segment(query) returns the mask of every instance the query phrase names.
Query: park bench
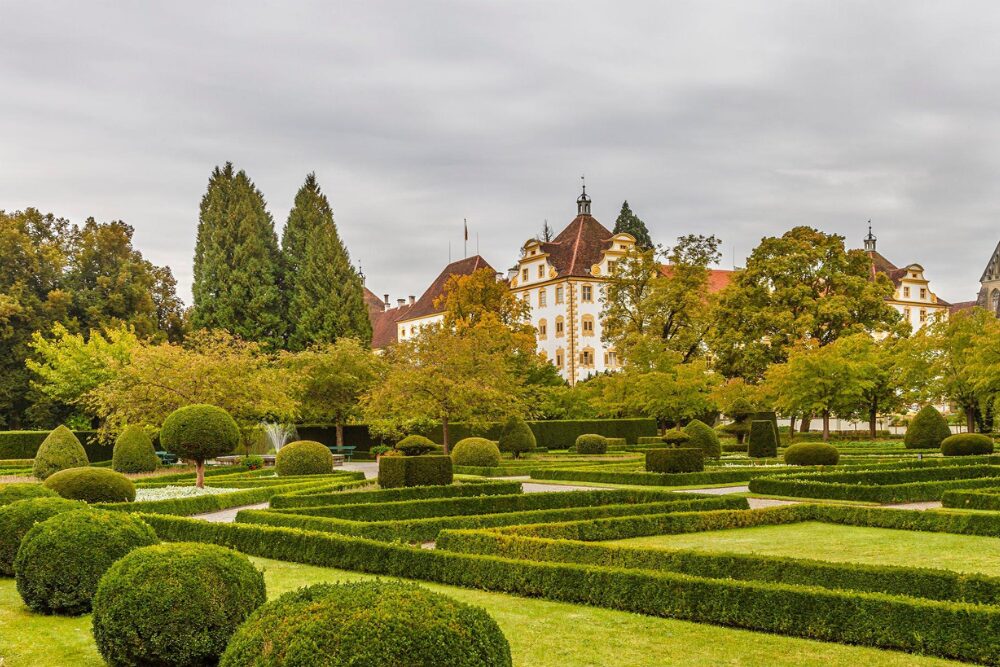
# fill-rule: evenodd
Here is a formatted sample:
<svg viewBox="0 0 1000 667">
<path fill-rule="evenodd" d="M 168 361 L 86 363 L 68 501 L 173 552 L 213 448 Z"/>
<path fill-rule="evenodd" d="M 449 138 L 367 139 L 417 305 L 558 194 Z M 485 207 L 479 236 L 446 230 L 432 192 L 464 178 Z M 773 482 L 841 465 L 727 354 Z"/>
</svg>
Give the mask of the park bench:
<svg viewBox="0 0 1000 667">
<path fill-rule="evenodd" d="M 335 456 L 339 455 L 343 456 L 343 460 L 350 462 L 353 454 L 357 446 L 328 446 L 328 448 Z"/>
</svg>

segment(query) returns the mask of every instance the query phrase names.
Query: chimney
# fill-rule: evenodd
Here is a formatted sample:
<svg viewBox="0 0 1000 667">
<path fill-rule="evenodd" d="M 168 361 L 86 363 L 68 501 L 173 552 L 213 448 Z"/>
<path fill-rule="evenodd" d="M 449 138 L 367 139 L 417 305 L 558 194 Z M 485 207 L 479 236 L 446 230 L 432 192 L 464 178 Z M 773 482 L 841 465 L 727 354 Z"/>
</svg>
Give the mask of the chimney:
<svg viewBox="0 0 1000 667">
<path fill-rule="evenodd" d="M 409 298 L 409 304 L 412 305 L 415 303 L 415 296 L 413 295 L 409 295 L 408 300 Z"/>
<path fill-rule="evenodd" d="M 386 310 L 390 309 L 390 300 L 389 295 L 387 292 L 385 295 L 384 293 L 383 306 L 384 310 Z"/>
<path fill-rule="evenodd" d="M 397 307 L 402 307 L 405 303 L 405 299 L 401 298 L 398 298 L 397 301 Z"/>
</svg>

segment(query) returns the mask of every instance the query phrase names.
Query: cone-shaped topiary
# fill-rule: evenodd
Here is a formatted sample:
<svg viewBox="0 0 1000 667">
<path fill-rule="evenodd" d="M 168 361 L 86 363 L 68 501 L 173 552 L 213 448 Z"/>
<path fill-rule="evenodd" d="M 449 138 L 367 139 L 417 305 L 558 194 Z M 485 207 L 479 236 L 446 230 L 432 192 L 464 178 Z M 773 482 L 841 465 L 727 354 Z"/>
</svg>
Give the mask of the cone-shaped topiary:
<svg viewBox="0 0 1000 667">
<path fill-rule="evenodd" d="M 690 438 L 685 447 L 696 447 L 702 450 L 705 458 L 712 458 L 717 459 L 721 458 L 721 444 L 717 434 L 714 429 L 698 419 L 694 419 L 685 426 L 684 430 Z"/>
<path fill-rule="evenodd" d="M 114 562 L 136 548 L 158 543 L 157 536 L 151 527 L 129 513 L 83 509 L 58 514 L 31 528 L 23 539 L 14 561 L 17 590 L 28 607 L 37 612 L 76 615 L 88 612 L 100 578 Z"/>
<path fill-rule="evenodd" d="M 36 453 L 32 472 L 37 479 L 44 480 L 54 473 L 65 469 L 90 465 L 87 454 L 79 440 L 73 432 L 64 425 L 60 425 L 49 434 L 42 443 Z"/>
<path fill-rule="evenodd" d="M 427 454 L 436 450 L 439 447 L 431 440 L 424 436 L 414 434 L 406 436 L 395 445 L 395 449 L 407 456 L 417 456 Z"/>
<path fill-rule="evenodd" d="M 82 509 L 86 506 L 80 502 L 53 497 L 51 498 L 37 498 L 19 501 L 0 508 L 0 575 L 9 577 L 14 575 L 13 563 L 22 539 L 34 525 L 63 512 L 78 509 Z"/>
<path fill-rule="evenodd" d="M 180 408 L 166 418 L 160 432 L 160 440 L 163 447 L 183 459 L 195 460 L 197 468 L 196 485 L 201 489 L 204 485 L 204 460 L 232 452 L 240 443 L 241 435 L 237 424 L 227 411 L 214 405 L 196 404 Z"/>
<path fill-rule="evenodd" d="M 461 440 L 454 446 L 451 455 L 454 465 L 476 467 L 495 467 L 500 465 L 501 457 L 499 448 L 493 441 L 478 437 L 470 437 Z"/>
<path fill-rule="evenodd" d="M 153 472 L 159 465 L 159 459 L 156 454 L 152 441 L 144 429 L 140 426 L 132 425 L 125 428 L 116 440 L 113 450 L 112 467 L 115 471 L 123 473 L 132 473 Z"/>
<path fill-rule="evenodd" d="M 56 497 L 59 495 L 41 484 L 33 483 L 17 483 L 13 484 L 4 484 L 0 485 L 0 506 L 26 499 L 44 497 Z"/>
<path fill-rule="evenodd" d="M 54 491 L 61 497 L 74 500 L 81 500 L 89 503 L 110 502 L 133 502 L 136 495 L 136 489 L 132 481 L 122 474 L 106 468 L 87 467 L 69 469 L 58 472 L 49 477 L 44 483 L 46 487 Z"/>
<path fill-rule="evenodd" d="M 673 447 L 687 447 L 690 440 L 690 435 L 682 429 L 678 428 L 673 428 L 665 432 L 661 438 L 663 442 Z"/>
<path fill-rule="evenodd" d="M 234 634 L 220 662 L 220 667 L 289 667 L 301 665 L 405 665 L 413 667 L 509 667 L 512 663 L 509 645 L 500 628 L 485 610 L 465 604 L 413 584 L 375 581 L 334 585 L 318 584 L 288 593 L 258 609 Z"/>
<path fill-rule="evenodd" d="M 909 449 L 922 449 L 939 448 L 943 440 L 951 435 L 951 431 L 945 419 L 935 407 L 928 405 L 922 408 L 914 417 L 908 427 L 904 437 L 904 446 Z"/>
<path fill-rule="evenodd" d="M 216 664 L 236 628 L 266 600 L 263 576 L 245 556 L 229 549 L 209 544 L 173 543 L 135 549 L 115 563 L 100 580 L 93 602 L 93 633 L 99 651 L 109 665 L 133 665 L 186 666 Z"/>
<path fill-rule="evenodd" d="M 775 430 L 773 421 L 768 420 L 752 420 L 749 435 L 748 456 L 758 458 L 773 457 L 777 456 L 778 442 L 778 436 Z"/>
<path fill-rule="evenodd" d="M 604 436 L 597 434 L 581 434 L 576 438 L 575 445 L 576 454 L 605 454 L 607 451 L 607 440 Z"/>
<path fill-rule="evenodd" d="M 499 439 L 498 444 L 500 451 L 512 454 L 513 458 L 519 458 L 521 454 L 534 450 L 537 445 L 535 436 L 524 419 L 516 415 L 510 417 L 505 424 Z"/>
<path fill-rule="evenodd" d="M 285 444 L 276 454 L 275 466 L 278 476 L 329 474 L 333 471 L 334 458 L 329 448 L 321 443 L 314 441 L 303 440 Z"/>
<path fill-rule="evenodd" d="M 836 465 L 839 461 L 839 450 L 832 445 L 825 443 L 808 443 L 804 442 L 791 445 L 785 450 L 783 455 L 785 463 L 789 465 L 807 466 L 820 465 Z"/>
</svg>

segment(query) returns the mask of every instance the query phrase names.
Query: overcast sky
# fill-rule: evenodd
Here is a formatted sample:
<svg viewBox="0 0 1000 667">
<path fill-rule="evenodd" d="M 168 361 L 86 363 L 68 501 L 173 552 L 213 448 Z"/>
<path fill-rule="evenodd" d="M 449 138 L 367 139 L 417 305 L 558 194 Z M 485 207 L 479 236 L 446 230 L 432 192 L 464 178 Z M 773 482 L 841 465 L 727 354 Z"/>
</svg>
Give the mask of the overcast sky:
<svg viewBox="0 0 1000 667">
<path fill-rule="evenodd" d="M 858 247 L 871 217 L 881 252 L 898 265 L 920 262 L 938 295 L 951 302 L 975 298 L 980 274 L 1000 236 L 1000 9 L 996 2 L 805 2 L 472 2 L 228 2 L 99 3 L 0 1 L 0 209 L 35 207 L 72 219 L 125 220 L 136 228 L 135 243 L 148 258 L 172 268 L 188 303 L 198 208 L 211 168 L 228 160 L 246 171 L 265 194 L 279 233 L 306 172 L 315 171 L 332 204 L 340 232 L 373 291 L 397 297 L 421 293 L 448 260 L 462 255 L 462 219 L 468 217 L 473 254 L 478 236 L 481 253 L 499 270 L 514 264 L 522 241 L 538 233 L 545 218 L 558 231 L 574 217 L 581 173 L 586 175 L 596 217 L 610 228 L 625 198 L 661 244 L 687 233 L 715 233 L 724 239 L 724 267 L 741 262 L 760 238 L 803 224 L 844 235 Z"/>
</svg>

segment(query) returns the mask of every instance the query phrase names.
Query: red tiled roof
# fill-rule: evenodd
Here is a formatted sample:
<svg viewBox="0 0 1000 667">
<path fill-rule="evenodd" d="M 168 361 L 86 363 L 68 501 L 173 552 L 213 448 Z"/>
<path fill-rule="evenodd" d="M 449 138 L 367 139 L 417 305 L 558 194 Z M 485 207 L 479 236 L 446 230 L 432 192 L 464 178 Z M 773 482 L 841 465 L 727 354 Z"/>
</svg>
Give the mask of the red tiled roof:
<svg viewBox="0 0 1000 667">
<path fill-rule="evenodd" d="M 397 324 L 412 308 L 412 304 L 405 304 L 380 312 L 369 311 L 373 332 L 371 345 L 372 349 L 381 349 L 397 341 Z"/>
<path fill-rule="evenodd" d="M 383 299 L 373 293 L 365 285 L 363 288 L 363 297 L 366 305 L 370 313 L 382 313 L 385 309 L 385 304 Z"/>
<path fill-rule="evenodd" d="M 967 301 L 950 304 L 948 311 L 950 315 L 966 310 L 976 307 L 979 302 L 975 300 Z"/>
<path fill-rule="evenodd" d="M 718 269 L 709 269 L 708 283 L 709 293 L 715 293 L 719 292 L 728 286 L 732 281 L 736 272 L 732 270 Z M 662 275 L 669 277 L 672 271 L 672 265 L 660 265 L 660 271 Z"/>
<path fill-rule="evenodd" d="M 604 253 L 610 246 L 613 233 L 606 228 L 590 215 L 578 215 L 566 228 L 550 242 L 541 242 L 541 250 L 549 254 L 549 261 L 555 268 L 559 277 L 570 276 L 590 276 L 592 265 L 599 263 Z"/>
<path fill-rule="evenodd" d="M 900 268 L 896 266 L 886 258 L 876 251 L 872 250 L 867 253 L 872 261 L 872 268 L 871 277 L 873 281 L 878 273 L 884 273 L 891 281 L 897 288 L 901 282 L 901 278 L 905 276 L 907 272 L 905 268 Z"/>
</svg>

